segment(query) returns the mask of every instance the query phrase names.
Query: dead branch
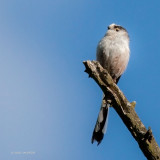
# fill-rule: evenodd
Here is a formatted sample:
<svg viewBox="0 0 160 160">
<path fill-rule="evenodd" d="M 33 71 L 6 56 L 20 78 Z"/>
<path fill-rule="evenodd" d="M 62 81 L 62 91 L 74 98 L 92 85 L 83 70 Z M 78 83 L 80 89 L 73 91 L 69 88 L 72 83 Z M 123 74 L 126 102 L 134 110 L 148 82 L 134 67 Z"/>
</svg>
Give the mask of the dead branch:
<svg viewBox="0 0 160 160">
<path fill-rule="evenodd" d="M 140 148 L 148 160 L 159 160 L 160 158 L 160 150 L 158 145 L 154 137 L 150 128 L 147 130 L 143 124 L 135 111 L 135 102 L 130 103 L 127 99 L 122 92 L 114 82 L 108 72 L 96 61 L 85 61 L 83 62 L 86 68 L 85 72 L 89 73 L 89 77 L 93 78 L 102 90 L 103 91 L 105 95 L 111 99 L 111 103 L 113 107 L 116 111 L 130 132 L 137 142 Z"/>
</svg>

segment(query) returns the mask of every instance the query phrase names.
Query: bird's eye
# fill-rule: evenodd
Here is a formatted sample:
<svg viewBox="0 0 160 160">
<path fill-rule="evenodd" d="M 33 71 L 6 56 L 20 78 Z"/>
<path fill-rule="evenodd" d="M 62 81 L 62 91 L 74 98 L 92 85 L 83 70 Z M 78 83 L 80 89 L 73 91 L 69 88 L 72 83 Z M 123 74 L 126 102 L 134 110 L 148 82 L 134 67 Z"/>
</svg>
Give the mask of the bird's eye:
<svg viewBox="0 0 160 160">
<path fill-rule="evenodd" d="M 120 29 L 119 28 L 115 28 L 116 31 L 118 32 Z"/>
</svg>

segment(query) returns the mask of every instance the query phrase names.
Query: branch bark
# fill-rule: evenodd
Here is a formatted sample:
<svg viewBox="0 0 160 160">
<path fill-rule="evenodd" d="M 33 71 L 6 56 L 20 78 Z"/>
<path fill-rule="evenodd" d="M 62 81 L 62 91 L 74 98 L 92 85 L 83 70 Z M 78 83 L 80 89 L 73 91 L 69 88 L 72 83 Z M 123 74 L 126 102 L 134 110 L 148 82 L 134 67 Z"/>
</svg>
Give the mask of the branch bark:
<svg viewBox="0 0 160 160">
<path fill-rule="evenodd" d="M 150 126 L 148 130 L 145 127 L 138 116 L 135 111 L 135 102 L 129 102 L 122 92 L 114 82 L 109 74 L 107 70 L 106 70 L 96 61 L 85 61 L 83 62 L 86 68 L 85 72 L 89 73 L 89 77 L 93 78 L 102 90 L 103 91 L 105 95 L 111 99 L 111 104 L 118 114 L 130 132 L 137 142 L 140 148 L 148 160 L 160 160 L 160 149 L 153 135 Z"/>
</svg>

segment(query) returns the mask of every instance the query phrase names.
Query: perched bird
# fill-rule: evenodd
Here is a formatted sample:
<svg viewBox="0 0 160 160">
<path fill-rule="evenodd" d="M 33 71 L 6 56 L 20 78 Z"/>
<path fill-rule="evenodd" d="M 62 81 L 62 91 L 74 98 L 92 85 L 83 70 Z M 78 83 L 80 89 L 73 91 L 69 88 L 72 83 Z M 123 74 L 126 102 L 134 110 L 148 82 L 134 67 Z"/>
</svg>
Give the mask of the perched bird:
<svg viewBox="0 0 160 160">
<path fill-rule="evenodd" d="M 107 69 L 116 84 L 119 80 L 126 68 L 129 60 L 130 55 L 129 42 L 129 37 L 128 33 L 125 28 L 119 25 L 113 24 L 112 24 L 108 26 L 108 30 L 104 36 L 100 41 L 98 44 L 97 49 L 96 57 L 98 62 L 102 65 L 103 68 Z M 98 144 L 97 144 L 98 146 L 101 142 L 103 138 L 106 128 L 107 122 L 107 118 L 110 104 L 109 101 L 102 100 L 102 102 L 100 110 L 96 124 L 93 132 L 92 139 L 92 143 L 97 140 Z M 107 98 L 106 96 L 105 99 Z"/>
</svg>

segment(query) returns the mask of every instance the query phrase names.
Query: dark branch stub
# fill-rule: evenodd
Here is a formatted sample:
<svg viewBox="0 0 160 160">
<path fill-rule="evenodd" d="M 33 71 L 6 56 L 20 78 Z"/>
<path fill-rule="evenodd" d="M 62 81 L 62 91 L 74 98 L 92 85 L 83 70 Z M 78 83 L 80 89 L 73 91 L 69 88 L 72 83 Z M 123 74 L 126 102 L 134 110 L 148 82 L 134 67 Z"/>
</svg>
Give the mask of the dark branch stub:
<svg viewBox="0 0 160 160">
<path fill-rule="evenodd" d="M 128 101 L 122 92 L 114 82 L 108 72 L 96 61 L 85 61 L 83 62 L 86 68 L 85 72 L 89 74 L 89 77 L 93 78 L 102 90 L 104 94 L 107 94 L 107 98 L 109 96 L 112 105 L 128 129 L 139 145 L 140 148 L 148 160 L 160 160 L 160 150 L 158 145 L 153 135 L 150 126 L 148 130 L 145 127 L 138 116 L 135 111 L 135 108 L 136 102 L 134 101 L 131 103 Z"/>
<path fill-rule="evenodd" d="M 153 137 L 151 128 L 149 126 L 149 128 L 144 136 L 144 140 L 147 141 L 148 140 L 151 144 L 151 141 Z"/>
</svg>

